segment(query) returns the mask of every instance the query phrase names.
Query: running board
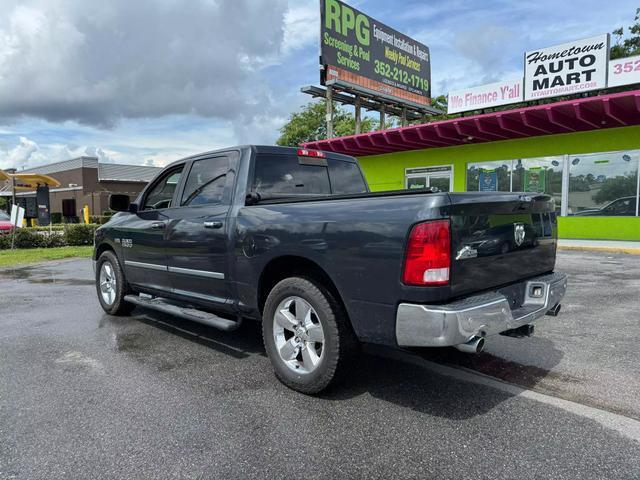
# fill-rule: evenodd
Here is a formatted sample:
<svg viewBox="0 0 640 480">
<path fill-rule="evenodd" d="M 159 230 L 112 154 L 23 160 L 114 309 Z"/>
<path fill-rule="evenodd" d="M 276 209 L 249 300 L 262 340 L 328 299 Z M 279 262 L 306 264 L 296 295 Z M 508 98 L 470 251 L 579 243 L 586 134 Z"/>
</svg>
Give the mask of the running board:
<svg viewBox="0 0 640 480">
<path fill-rule="evenodd" d="M 126 295 L 123 300 L 142 307 L 151 309 L 192 321 L 207 325 L 220 330 L 229 332 L 237 329 L 241 325 L 241 320 L 235 321 L 219 317 L 215 314 L 192 308 L 182 307 L 169 302 L 160 297 L 149 298 L 136 295 Z"/>
</svg>

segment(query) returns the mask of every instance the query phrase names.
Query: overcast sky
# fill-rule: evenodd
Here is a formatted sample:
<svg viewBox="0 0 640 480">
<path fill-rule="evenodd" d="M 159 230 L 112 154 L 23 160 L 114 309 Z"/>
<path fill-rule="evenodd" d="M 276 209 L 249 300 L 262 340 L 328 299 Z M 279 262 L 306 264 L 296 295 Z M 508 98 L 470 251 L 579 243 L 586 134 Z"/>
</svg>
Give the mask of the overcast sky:
<svg viewBox="0 0 640 480">
<path fill-rule="evenodd" d="M 86 154 L 100 157 L 103 161 L 161 166 L 174 159 L 215 148 L 242 143 L 273 143 L 288 115 L 310 100 L 299 92 L 300 86 L 318 84 L 319 0 L 169 0 L 0 0 L 0 135 L 0 168 L 23 168 Z M 556 0 L 523 1 L 404 0 L 361 0 L 349 2 L 375 18 L 431 47 L 433 94 L 520 76 L 524 51 L 607 32 L 632 22 L 637 0 L 563 2 Z"/>
</svg>

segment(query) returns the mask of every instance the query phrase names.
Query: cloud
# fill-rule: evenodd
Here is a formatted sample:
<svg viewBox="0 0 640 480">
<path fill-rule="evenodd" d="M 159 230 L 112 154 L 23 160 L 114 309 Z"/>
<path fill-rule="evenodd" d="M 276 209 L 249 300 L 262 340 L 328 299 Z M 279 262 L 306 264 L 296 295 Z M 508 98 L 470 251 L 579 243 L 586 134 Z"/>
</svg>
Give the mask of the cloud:
<svg viewBox="0 0 640 480">
<path fill-rule="evenodd" d="M 100 162 L 107 163 L 111 163 L 122 162 L 124 155 L 120 152 L 96 146 L 81 146 L 69 144 L 64 145 L 58 144 L 48 145 L 43 147 L 33 140 L 21 135 L 17 144 L 10 148 L 6 148 L 0 151 L 0 169 L 16 168 L 17 170 L 21 170 L 35 167 L 41 165 L 70 159 L 82 156 L 89 156 L 98 158 Z"/>
<path fill-rule="evenodd" d="M 102 127 L 115 125 L 121 118 L 150 118 L 173 114 L 192 114 L 226 120 L 233 120 L 268 109 L 268 88 L 259 82 L 259 70 L 279 54 L 284 38 L 284 20 L 287 7 L 286 0 L 198 0 L 185 4 L 178 0 L 111 0 L 107 2 L 88 2 L 84 0 L 9 0 L 0 19 L 0 116 L 8 120 L 25 115 L 57 122 L 69 120 Z"/>
<path fill-rule="evenodd" d="M 9 168 L 11 167 L 21 169 L 26 168 L 33 162 L 39 161 L 42 157 L 38 155 L 39 149 L 37 143 L 25 137 L 20 136 L 18 145 L 5 152 L 3 160 L 0 160 L 0 166 L 3 168 Z"/>
<path fill-rule="evenodd" d="M 284 18 L 284 30 L 283 49 L 284 53 L 289 53 L 293 51 L 301 49 L 318 42 L 319 31 L 320 27 L 319 22 L 319 10 L 317 0 L 290 0 L 288 9 Z"/>
<path fill-rule="evenodd" d="M 486 24 L 484 25 L 466 29 L 457 33 L 453 42 L 454 48 L 458 51 L 459 55 L 479 65 L 482 71 L 487 73 L 492 72 L 500 72 L 506 60 L 505 55 L 505 45 L 508 45 L 509 40 L 515 36 L 515 33 L 509 29 L 498 25 Z M 491 81 L 497 81 L 497 78 Z"/>
</svg>

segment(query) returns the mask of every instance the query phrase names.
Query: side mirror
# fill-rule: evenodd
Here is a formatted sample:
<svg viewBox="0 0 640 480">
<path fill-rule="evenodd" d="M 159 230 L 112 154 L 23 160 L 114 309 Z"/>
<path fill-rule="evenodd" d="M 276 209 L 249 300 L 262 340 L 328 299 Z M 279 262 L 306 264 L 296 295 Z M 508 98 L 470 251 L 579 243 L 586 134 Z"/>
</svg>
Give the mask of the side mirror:
<svg viewBox="0 0 640 480">
<path fill-rule="evenodd" d="M 134 202 L 132 202 L 131 204 L 130 202 L 128 209 L 129 213 L 135 214 L 138 212 L 139 208 L 138 204 Z"/>
<path fill-rule="evenodd" d="M 124 212 L 129 211 L 130 207 L 130 200 L 128 195 L 120 194 L 111 194 L 109 198 L 109 206 L 110 210 L 120 212 Z"/>
</svg>

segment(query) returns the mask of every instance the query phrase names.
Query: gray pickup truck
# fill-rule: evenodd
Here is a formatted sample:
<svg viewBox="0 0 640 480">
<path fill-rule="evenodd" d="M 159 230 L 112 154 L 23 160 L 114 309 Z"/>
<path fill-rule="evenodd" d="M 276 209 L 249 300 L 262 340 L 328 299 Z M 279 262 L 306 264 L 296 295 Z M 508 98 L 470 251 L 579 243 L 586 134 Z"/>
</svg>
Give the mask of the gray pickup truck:
<svg viewBox="0 0 640 480">
<path fill-rule="evenodd" d="M 113 195 L 109 203 L 118 213 L 96 232 L 94 256 L 98 299 L 107 314 L 128 314 L 136 305 L 168 313 L 226 331 L 236 329 L 244 319 L 261 321 L 265 348 L 278 378 L 289 387 L 305 393 L 318 393 L 345 373 L 361 342 L 398 347 L 455 347 L 466 352 L 480 352 L 487 337 L 498 334 L 522 337 L 533 333 L 532 322 L 546 314 L 557 315 L 568 282 L 565 275 L 555 271 L 557 228 L 553 198 L 539 193 L 447 193 L 428 189 L 371 193 L 355 158 L 330 153 L 285 147 L 241 146 L 195 156 L 169 164 L 131 204 L 127 196 Z"/>
</svg>

